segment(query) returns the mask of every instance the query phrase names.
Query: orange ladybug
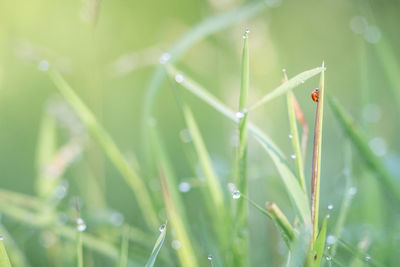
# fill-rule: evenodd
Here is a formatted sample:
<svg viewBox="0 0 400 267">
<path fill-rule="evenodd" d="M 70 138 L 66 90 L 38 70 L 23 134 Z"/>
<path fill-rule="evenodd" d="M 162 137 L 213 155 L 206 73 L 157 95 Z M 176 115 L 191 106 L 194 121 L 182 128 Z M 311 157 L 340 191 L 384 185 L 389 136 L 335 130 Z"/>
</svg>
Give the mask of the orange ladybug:
<svg viewBox="0 0 400 267">
<path fill-rule="evenodd" d="M 317 88 L 314 90 L 313 91 L 311 95 L 311 97 L 314 102 L 318 102 L 319 98 L 319 89 Z"/>
</svg>

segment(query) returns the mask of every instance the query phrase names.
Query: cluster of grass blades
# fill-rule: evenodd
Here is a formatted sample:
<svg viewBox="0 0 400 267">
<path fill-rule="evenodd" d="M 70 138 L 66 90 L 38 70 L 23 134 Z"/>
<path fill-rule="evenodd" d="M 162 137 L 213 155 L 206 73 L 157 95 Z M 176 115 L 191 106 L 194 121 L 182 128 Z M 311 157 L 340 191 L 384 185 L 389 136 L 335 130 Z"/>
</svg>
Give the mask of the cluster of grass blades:
<svg viewBox="0 0 400 267">
<path fill-rule="evenodd" d="M 127 160 L 110 135 L 62 75 L 54 69 L 48 73 L 55 86 L 85 126 L 89 134 L 98 144 L 132 191 L 139 208 L 147 229 L 137 229 L 126 224 L 121 228 L 120 249 L 115 243 L 104 241 L 101 237 L 85 232 L 86 226 L 80 215 L 76 216 L 76 227 L 58 224 L 56 217 L 57 204 L 52 193 L 60 184 L 60 177 L 74 158 L 65 159 L 56 176 L 50 180 L 41 171 L 44 165 L 63 156 L 63 148 L 79 147 L 74 155 L 80 154 L 83 148 L 82 139 L 73 139 L 60 148 L 57 144 L 55 119 L 45 114 L 39 136 L 37 161 L 38 177 L 38 197 L 31 197 L 7 191 L 0 190 L 0 211 L 7 216 L 37 229 L 50 231 L 56 235 L 76 244 L 76 266 L 83 267 L 85 262 L 85 248 L 106 256 L 120 267 L 131 266 L 152 266 L 160 261 L 160 265 L 173 266 L 178 262 L 182 266 L 249 266 L 248 208 L 254 208 L 274 222 L 288 249 L 287 266 L 320 266 L 326 263 L 344 266 L 335 256 L 338 246 L 352 255 L 353 260 L 364 259 L 365 251 L 355 248 L 339 238 L 350 203 L 352 194 L 347 194 L 343 201 L 339 218 L 334 231 L 336 240 L 331 248 L 326 247 L 329 214 L 323 214 L 323 223 L 319 223 L 323 117 L 325 92 L 325 65 L 302 72 L 290 79 L 284 71 L 284 82 L 253 104 L 249 103 L 250 86 L 249 31 L 244 32 L 239 105 L 237 110 L 233 110 L 220 101 L 199 84 L 175 67 L 174 62 L 197 41 L 218 30 L 258 13 L 265 5 L 257 3 L 246 5 L 237 10 L 206 20 L 180 39 L 171 49 L 157 68 L 149 86 L 145 108 L 145 128 L 149 147 L 148 152 L 154 163 L 151 167 L 158 175 L 162 194 L 153 195 L 146 184 L 145 170 Z M 204 186 L 200 188 L 203 208 L 212 221 L 210 229 L 202 228 L 200 232 L 204 235 L 204 243 L 200 245 L 187 212 L 188 207 L 178 189 L 178 180 L 155 119 L 149 120 L 157 91 L 163 79 L 168 76 L 184 122 L 190 134 L 193 151 L 204 174 Z M 233 122 L 238 131 L 238 141 L 229 193 L 215 170 L 195 114 L 187 103 L 184 96 L 186 90 Z M 270 157 L 277 170 L 295 213 L 291 220 L 273 199 L 265 199 L 265 205 L 255 203 L 247 191 L 247 144 L 249 138 L 254 138 Z M 250 116 L 259 107 L 279 97 L 286 95 L 291 140 L 295 162 L 295 172 L 281 150 L 262 129 L 251 121 Z M 380 176 L 379 183 L 400 203 L 400 190 L 380 159 L 375 156 L 369 148 L 363 135 L 352 122 L 349 116 L 337 102 L 328 98 L 335 115 L 353 143 L 372 170 Z M 296 87 L 320 74 L 319 95 L 316 110 L 310 197 L 307 192 L 307 180 L 304 173 L 308 127 L 293 91 Z M 158 212 L 161 208 L 165 209 L 168 224 L 161 225 L 159 235 L 152 250 L 148 243 L 143 243 L 150 237 L 143 232 L 156 230 L 160 224 Z M 164 241 L 172 238 L 177 242 L 179 249 L 167 250 L 176 254 L 176 260 L 162 254 Z M 19 249 L 11 243 L 11 238 L 7 238 L 12 262 L 23 258 Z M 0 241 L 0 266 L 11 266 L 4 244 Z M 141 257 L 131 254 L 130 241 L 139 243 L 146 251 Z M 369 256 L 368 261 L 371 266 L 381 265 Z M 303 130 L 300 138 L 298 123 Z M 349 182 L 345 190 L 352 190 Z M 21 261 L 21 266 L 29 266 Z"/>
</svg>

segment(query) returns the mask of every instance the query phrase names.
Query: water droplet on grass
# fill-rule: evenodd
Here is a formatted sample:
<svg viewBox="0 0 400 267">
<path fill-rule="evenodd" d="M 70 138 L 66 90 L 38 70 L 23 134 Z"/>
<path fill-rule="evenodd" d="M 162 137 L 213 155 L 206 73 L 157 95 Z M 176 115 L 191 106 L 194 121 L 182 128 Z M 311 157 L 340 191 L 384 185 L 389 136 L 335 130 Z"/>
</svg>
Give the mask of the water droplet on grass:
<svg viewBox="0 0 400 267">
<path fill-rule="evenodd" d="M 176 73 L 175 79 L 177 83 L 182 83 L 184 81 L 184 77 L 183 74 L 178 73 L 177 75 Z"/>
<path fill-rule="evenodd" d="M 232 198 L 235 199 L 239 199 L 241 195 L 240 191 L 238 190 L 234 190 L 232 194 Z"/>
<path fill-rule="evenodd" d="M 296 155 L 294 154 L 292 154 L 291 157 L 292 159 L 296 159 Z"/>
<path fill-rule="evenodd" d="M 211 261 L 213 260 L 213 257 L 210 253 L 208 256 L 208 260 Z"/>
<path fill-rule="evenodd" d="M 354 196 L 357 192 L 357 188 L 355 187 L 351 187 L 350 189 L 349 187 L 348 193 L 350 196 Z"/>
<path fill-rule="evenodd" d="M 170 57 L 171 57 L 169 53 L 163 53 L 160 58 L 159 61 L 161 64 L 165 64 L 169 61 Z"/>
<path fill-rule="evenodd" d="M 334 208 L 333 204 L 329 204 L 327 208 L 329 209 L 327 210 L 332 210 Z"/>
<path fill-rule="evenodd" d="M 326 239 L 326 243 L 330 245 L 334 244 L 336 241 L 336 237 L 333 235 L 328 235 Z"/>
<path fill-rule="evenodd" d="M 171 243 L 172 248 L 176 250 L 179 250 L 182 246 L 181 242 L 178 240 L 173 240 Z"/>
<path fill-rule="evenodd" d="M 288 135 L 289 139 L 292 139 L 294 137 L 292 136 L 294 135 L 290 134 Z"/>
<path fill-rule="evenodd" d="M 82 232 L 86 230 L 87 226 L 82 218 L 77 218 L 76 221 L 77 225 L 76 227 L 77 231 Z"/>
<path fill-rule="evenodd" d="M 178 187 L 179 191 L 185 193 L 190 191 L 191 189 L 191 185 L 187 182 L 181 182 Z"/>
<path fill-rule="evenodd" d="M 43 71 L 48 71 L 50 66 L 49 62 L 45 60 L 41 60 L 38 65 L 38 68 L 39 70 L 45 72 Z"/>
<path fill-rule="evenodd" d="M 166 228 L 166 224 L 162 224 L 159 229 L 160 232 L 164 232 Z"/>
</svg>

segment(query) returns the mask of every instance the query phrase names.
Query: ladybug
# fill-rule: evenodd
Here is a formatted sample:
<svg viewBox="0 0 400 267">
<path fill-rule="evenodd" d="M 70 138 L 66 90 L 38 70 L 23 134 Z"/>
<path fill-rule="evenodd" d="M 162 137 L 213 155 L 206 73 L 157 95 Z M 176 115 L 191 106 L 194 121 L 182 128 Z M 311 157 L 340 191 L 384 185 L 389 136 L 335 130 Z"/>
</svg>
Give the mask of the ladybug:
<svg viewBox="0 0 400 267">
<path fill-rule="evenodd" d="M 311 95 L 311 97 L 314 102 L 318 102 L 319 100 L 319 89 L 317 88 L 314 90 L 313 91 Z"/>
</svg>

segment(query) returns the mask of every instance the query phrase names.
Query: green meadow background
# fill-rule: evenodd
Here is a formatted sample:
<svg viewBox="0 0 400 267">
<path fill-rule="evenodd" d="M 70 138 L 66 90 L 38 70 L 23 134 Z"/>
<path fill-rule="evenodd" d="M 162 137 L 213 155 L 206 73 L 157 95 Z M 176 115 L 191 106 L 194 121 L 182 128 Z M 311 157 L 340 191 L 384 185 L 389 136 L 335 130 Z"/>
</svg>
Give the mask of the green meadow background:
<svg viewBox="0 0 400 267">
<path fill-rule="evenodd" d="M 128 266 L 144 266 L 159 235 L 158 227 L 149 226 L 139 208 L 134 194 L 103 150 L 61 95 L 49 75 L 49 68 L 57 70 L 94 114 L 125 157 L 129 165 L 138 170 L 152 197 L 160 226 L 167 218 L 157 171 L 152 164 L 155 156 L 148 146 L 150 131 L 146 126 L 149 120 L 157 124 L 157 129 L 172 167 L 187 217 L 186 223 L 199 266 L 211 266 L 206 256 L 215 255 L 214 266 L 226 266 L 217 254 L 219 244 L 213 241 L 212 226 L 216 219 L 205 207 L 203 174 L 187 135 L 186 126 L 175 94 L 176 82 L 165 74 L 157 81 L 157 70 L 163 73 L 162 56 L 169 51 L 172 64 L 234 110 L 238 110 L 240 88 L 241 58 L 244 30 L 249 29 L 250 86 L 249 103 L 253 103 L 282 83 L 282 68 L 291 78 L 299 73 L 319 66 L 325 61 L 326 98 L 336 99 L 353 118 L 371 150 L 382 162 L 398 187 L 400 174 L 399 134 L 400 118 L 400 56 L 399 51 L 400 1 L 323 0 L 313 1 L 276 0 L 258 1 L 229 0 L 109 1 L 93 0 L 51 1 L 0 0 L 0 191 L 1 235 L 13 266 L 77 266 L 75 232 L 60 234 L 59 224 L 75 229 L 76 205 L 87 227 L 84 232 L 96 238 L 93 242 L 113 247 L 105 247 L 103 252 L 83 244 L 83 266 L 117 266 L 122 239 L 129 239 Z M 334 233 L 344 197 L 351 186 L 358 191 L 351 199 L 340 237 L 359 252 L 338 248 L 337 261 L 346 266 L 370 266 L 362 257 L 370 257 L 382 266 L 397 266 L 400 246 L 400 216 L 398 202 L 391 199 L 379 176 L 368 165 L 333 113 L 331 107 L 325 104 L 322 156 L 320 215 L 324 215 L 329 204 L 333 204 L 328 225 L 328 235 Z M 184 92 L 183 98 L 193 112 L 225 196 L 227 213 L 231 208 L 231 198 L 227 184 L 233 181 L 233 175 L 237 126 L 192 94 Z M 247 163 L 248 197 L 263 207 L 266 201 L 275 202 L 293 222 L 295 213 L 280 177 L 270 157 L 253 138 L 249 136 Z M 288 250 L 274 223 L 249 205 L 248 211 L 249 249 L 247 266 L 285 266 Z M 250 119 L 272 138 L 288 159 L 291 169 L 295 169 L 285 97 L 283 95 L 249 113 Z M 309 130 L 305 167 L 306 184 L 310 193 L 312 144 L 316 105 L 309 96 L 319 83 L 318 75 L 295 88 L 294 92 L 308 122 Z M 177 253 L 180 248 L 172 228 L 168 233 L 155 266 L 181 266 Z M 176 45 L 185 34 L 196 31 L 196 25 L 213 16 L 218 16 L 236 9 L 239 15 L 222 27 L 212 23 L 197 37 L 189 36 L 183 46 Z M 52 171 L 65 165 L 55 185 L 45 181 L 43 170 Z M 61 155 L 56 153 L 70 141 L 74 145 Z M 257 6 L 244 16 L 241 12 L 250 6 Z M 327 266 L 337 266 L 330 262 L 322 262 Z M 43 151 L 53 151 L 43 158 Z"/>
</svg>

